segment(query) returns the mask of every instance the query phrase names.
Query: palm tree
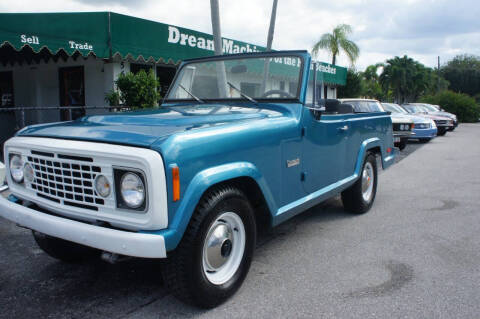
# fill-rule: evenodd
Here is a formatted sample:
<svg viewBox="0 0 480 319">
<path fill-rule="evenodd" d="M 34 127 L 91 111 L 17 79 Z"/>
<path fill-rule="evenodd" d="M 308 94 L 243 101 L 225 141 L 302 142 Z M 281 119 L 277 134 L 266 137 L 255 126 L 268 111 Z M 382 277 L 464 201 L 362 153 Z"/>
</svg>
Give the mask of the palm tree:
<svg viewBox="0 0 480 319">
<path fill-rule="evenodd" d="M 379 78 L 379 80 L 385 93 L 392 89 L 394 96 L 395 102 L 400 103 L 414 101 L 428 89 L 432 82 L 431 76 L 432 70 L 426 67 L 420 63 L 405 55 L 401 58 L 397 56 L 392 59 L 387 60 L 382 73 Z"/>
<path fill-rule="evenodd" d="M 340 54 L 340 50 L 343 50 L 348 57 L 352 65 L 358 57 L 360 50 L 358 46 L 352 41 L 347 38 L 348 34 L 352 33 L 352 29 L 350 25 L 344 24 L 340 24 L 334 28 L 332 33 L 327 33 L 323 34 L 318 42 L 313 46 L 312 53 L 316 58 L 320 49 L 325 49 L 329 51 L 332 55 L 332 64 L 335 65 L 336 60 L 336 56 Z"/>
</svg>

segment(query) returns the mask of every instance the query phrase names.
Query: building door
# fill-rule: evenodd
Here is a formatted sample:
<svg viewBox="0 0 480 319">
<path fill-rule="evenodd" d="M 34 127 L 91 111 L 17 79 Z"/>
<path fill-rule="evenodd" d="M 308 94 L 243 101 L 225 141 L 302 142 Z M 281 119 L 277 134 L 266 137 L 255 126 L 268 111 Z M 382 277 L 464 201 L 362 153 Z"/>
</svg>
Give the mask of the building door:
<svg viewBox="0 0 480 319">
<path fill-rule="evenodd" d="M 157 66 L 157 78 L 159 82 L 159 91 L 162 97 L 165 97 L 172 82 L 176 72 L 176 68 L 174 67 L 169 67 Z"/>
<path fill-rule="evenodd" d="M 60 106 L 85 106 L 85 97 L 84 74 L 84 66 L 78 66 L 76 67 L 59 68 L 59 74 L 60 102 Z M 74 120 L 85 115 L 85 108 L 80 109 L 66 110 L 60 110 L 60 116 L 62 121 L 70 120 Z"/>
<path fill-rule="evenodd" d="M 3 161 L 3 145 L 6 140 L 13 136 L 15 132 L 19 127 L 16 127 L 17 123 L 14 111 L 6 111 L 5 108 L 11 108 L 15 106 L 14 98 L 13 73 L 11 70 L 6 72 L 0 72 L 0 161 Z"/>
</svg>

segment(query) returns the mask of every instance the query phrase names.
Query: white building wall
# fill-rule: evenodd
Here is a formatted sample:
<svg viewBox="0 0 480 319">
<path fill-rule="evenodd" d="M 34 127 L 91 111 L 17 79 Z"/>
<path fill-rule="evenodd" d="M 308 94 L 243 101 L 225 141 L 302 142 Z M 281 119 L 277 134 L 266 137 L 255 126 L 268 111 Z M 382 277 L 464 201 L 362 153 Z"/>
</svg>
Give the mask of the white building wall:
<svg viewBox="0 0 480 319">
<path fill-rule="evenodd" d="M 84 66 L 85 102 L 86 106 L 106 106 L 109 104 L 105 100 L 105 94 L 114 88 L 114 81 L 122 71 L 122 67 L 120 62 L 106 63 L 102 60 L 91 56 L 86 59 L 80 57 L 75 60 L 70 57 L 66 61 L 59 59 L 56 63 L 51 59 L 46 63 L 43 61 L 37 64 L 17 64 L 4 66 L 0 65 L 0 71 L 13 71 L 14 98 L 16 107 L 56 107 L 60 106 L 60 96 L 59 69 L 63 67 L 80 66 Z M 60 121 L 60 110 L 43 110 L 39 111 L 25 112 L 25 124 Z M 103 110 L 88 110 L 86 114 L 93 114 L 103 112 Z"/>
</svg>

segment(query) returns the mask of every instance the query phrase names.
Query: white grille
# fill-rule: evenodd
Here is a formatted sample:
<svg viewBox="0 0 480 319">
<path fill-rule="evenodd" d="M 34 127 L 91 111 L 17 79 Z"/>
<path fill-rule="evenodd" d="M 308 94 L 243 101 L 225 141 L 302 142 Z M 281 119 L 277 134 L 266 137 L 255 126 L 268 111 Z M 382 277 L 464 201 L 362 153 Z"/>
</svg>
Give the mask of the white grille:
<svg viewBox="0 0 480 319">
<path fill-rule="evenodd" d="M 82 158 L 59 154 L 35 152 L 33 150 L 31 155 L 27 157 L 28 162 L 32 165 L 34 172 L 34 181 L 28 186 L 33 190 L 41 197 L 51 200 L 55 202 L 87 209 L 98 210 L 98 206 L 103 206 L 106 202 L 96 192 L 94 188 L 94 182 L 96 177 L 101 171 L 101 167 L 94 165 L 92 158 L 82 157 Z"/>
</svg>

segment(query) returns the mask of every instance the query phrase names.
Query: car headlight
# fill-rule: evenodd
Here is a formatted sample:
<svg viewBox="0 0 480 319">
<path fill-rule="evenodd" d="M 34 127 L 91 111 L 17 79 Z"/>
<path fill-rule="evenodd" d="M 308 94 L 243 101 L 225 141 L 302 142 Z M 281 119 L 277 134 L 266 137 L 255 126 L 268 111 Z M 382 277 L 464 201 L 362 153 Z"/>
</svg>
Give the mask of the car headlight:
<svg viewBox="0 0 480 319">
<path fill-rule="evenodd" d="M 123 201 L 129 208 L 136 209 L 140 207 L 144 204 L 145 200 L 145 187 L 141 177 L 137 174 L 133 172 L 127 172 L 122 176 L 120 184 L 120 190 L 121 196 Z"/>
<path fill-rule="evenodd" d="M 95 189 L 97 193 L 101 196 L 105 198 L 109 196 L 111 192 L 111 186 L 110 182 L 106 176 L 102 175 L 98 175 L 95 180 Z"/>
<path fill-rule="evenodd" d="M 24 166 L 23 171 L 24 179 L 30 183 L 32 183 L 34 179 L 34 171 L 30 163 L 26 163 Z"/>
<path fill-rule="evenodd" d="M 12 178 L 16 183 L 20 183 L 23 182 L 24 174 L 23 170 L 24 166 L 24 162 L 20 156 L 16 154 L 12 154 L 10 158 L 9 165 L 10 173 Z"/>
</svg>

